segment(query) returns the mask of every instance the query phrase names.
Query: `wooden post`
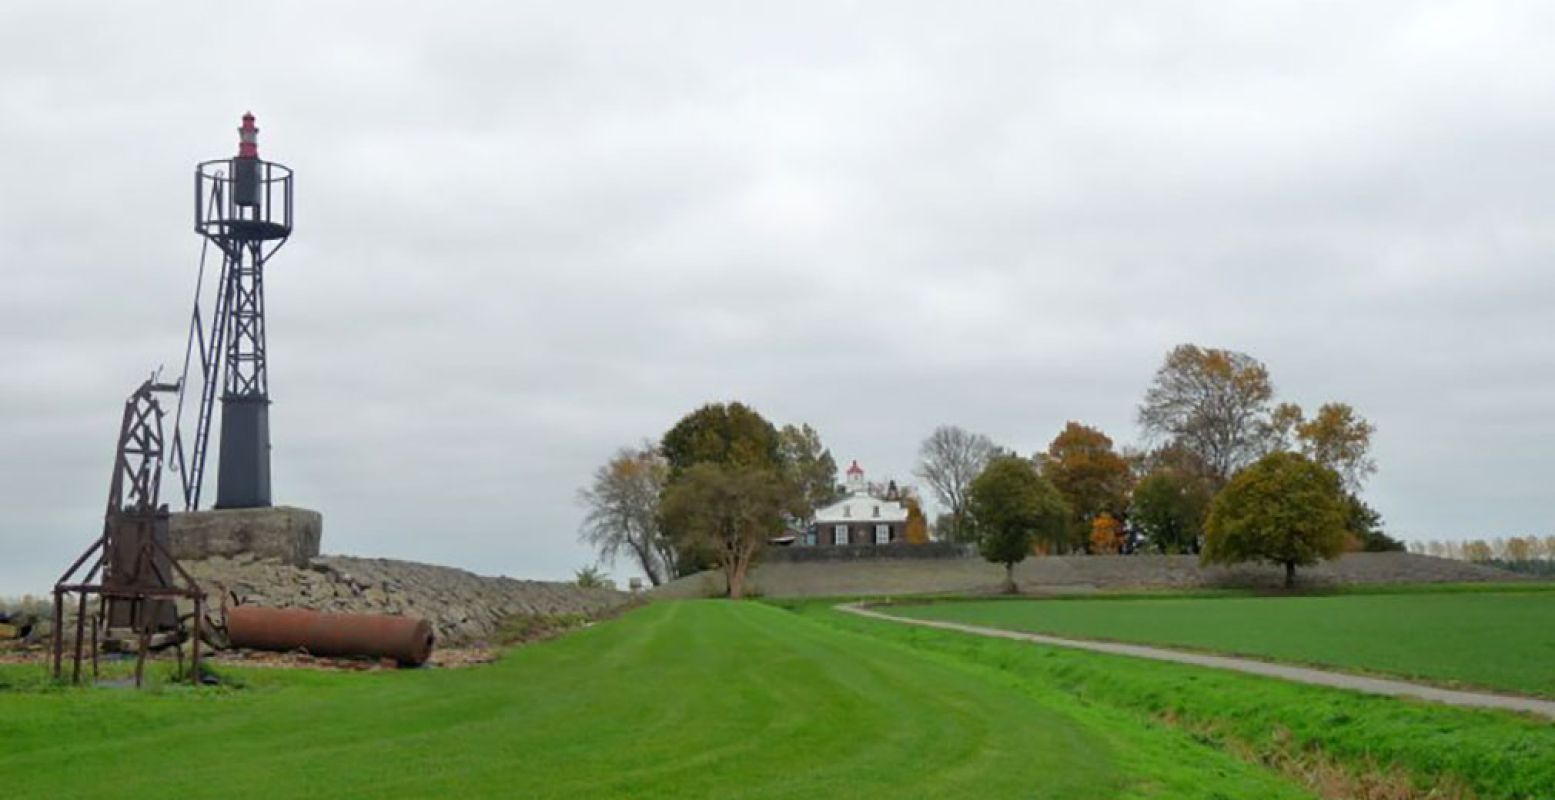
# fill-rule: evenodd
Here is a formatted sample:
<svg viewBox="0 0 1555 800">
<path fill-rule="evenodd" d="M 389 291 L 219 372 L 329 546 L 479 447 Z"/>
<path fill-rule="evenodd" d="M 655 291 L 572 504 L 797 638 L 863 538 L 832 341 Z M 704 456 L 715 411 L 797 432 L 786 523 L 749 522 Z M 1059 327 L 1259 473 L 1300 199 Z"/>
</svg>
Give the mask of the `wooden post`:
<svg viewBox="0 0 1555 800">
<path fill-rule="evenodd" d="M 200 653 L 203 612 L 203 595 L 197 591 L 194 598 L 194 616 L 192 624 L 192 634 L 193 638 L 191 652 L 191 684 L 197 687 L 200 683 Z"/>
<path fill-rule="evenodd" d="M 92 676 L 94 684 L 99 680 L 99 643 L 100 639 L 99 624 L 99 619 L 101 615 L 102 603 L 100 600 L 98 613 L 93 615 L 91 626 L 91 632 L 92 634 L 91 645 Z"/>
<path fill-rule="evenodd" d="M 63 592 L 57 587 L 54 592 L 54 620 L 52 632 L 53 636 L 53 677 L 58 681 L 62 676 L 63 638 Z"/>
<path fill-rule="evenodd" d="M 151 629 L 149 624 L 141 624 L 140 631 L 135 672 L 135 685 L 138 689 L 142 686 L 145 661 L 149 652 L 150 634 Z M 139 620 L 144 610 L 145 598 L 137 598 L 132 607 L 132 620 Z"/>
<path fill-rule="evenodd" d="M 85 635 L 85 615 L 87 600 L 87 590 L 81 589 L 77 608 L 76 637 L 73 654 L 72 684 L 80 684 L 81 663 L 83 656 L 83 647 Z"/>
</svg>

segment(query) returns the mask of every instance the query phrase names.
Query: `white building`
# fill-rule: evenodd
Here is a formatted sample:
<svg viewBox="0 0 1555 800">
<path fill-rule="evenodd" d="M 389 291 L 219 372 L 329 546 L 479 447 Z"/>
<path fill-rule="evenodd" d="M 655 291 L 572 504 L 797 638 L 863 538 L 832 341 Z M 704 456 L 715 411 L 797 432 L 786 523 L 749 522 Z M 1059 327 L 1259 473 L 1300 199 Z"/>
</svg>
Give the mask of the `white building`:
<svg viewBox="0 0 1555 800">
<path fill-rule="evenodd" d="M 869 493 L 863 470 L 855 459 L 846 472 L 846 497 L 835 503 L 815 510 L 813 527 L 805 536 L 804 544 L 817 546 L 882 545 L 905 542 L 908 516 L 908 509 L 899 502 L 875 497 Z"/>
</svg>

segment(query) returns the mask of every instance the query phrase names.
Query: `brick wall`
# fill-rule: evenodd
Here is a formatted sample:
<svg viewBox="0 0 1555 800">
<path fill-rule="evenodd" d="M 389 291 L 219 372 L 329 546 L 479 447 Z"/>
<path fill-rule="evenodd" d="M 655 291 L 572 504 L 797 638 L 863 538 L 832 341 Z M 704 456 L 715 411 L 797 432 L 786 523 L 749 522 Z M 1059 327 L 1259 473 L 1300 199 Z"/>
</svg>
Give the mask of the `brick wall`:
<svg viewBox="0 0 1555 800">
<path fill-rule="evenodd" d="M 868 545 L 874 547 L 876 525 L 886 525 L 890 532 L 890 543 L 900 543 L 905 541 L 905 522 L 879 522 L 871 520 L 851 521 L 846 524 L 849 530 L 848 537 L 848 546 Z M 836 528 L 845 523 L 832 522 L 816 524 L 817 540 L 816 547 L 835 547 L 836 535 Z"/>
</svg>

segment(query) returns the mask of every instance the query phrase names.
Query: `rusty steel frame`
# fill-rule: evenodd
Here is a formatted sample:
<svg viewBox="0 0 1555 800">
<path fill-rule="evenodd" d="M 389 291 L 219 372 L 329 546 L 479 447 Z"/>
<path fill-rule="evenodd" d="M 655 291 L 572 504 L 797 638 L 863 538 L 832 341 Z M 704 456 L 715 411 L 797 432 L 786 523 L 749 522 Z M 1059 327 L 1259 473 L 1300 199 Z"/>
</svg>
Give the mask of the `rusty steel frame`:
<svg viewBox="0 0 1555 800">
<path fill-rule="evenodd" d="M 106 620 L 112 600 L 126 602 L 137 637 L 135 685 L 141 687 L 152 638 L 157 632 L 159 603 L 185 598 L 192 600 L 194 609 L 191 625 L 191 682 L 199 683 L 201 628 L 205 611 L 205 593 L 156 536 L 157 525 L 166 523 L 167 508 L 158 501 L 164 460 L 163 411 L 155 395 L 179 391 L 177 386 L 157 382 L 154 376 L 143 383 L 125 402 L 102 534 L 71 565 L 53 587 L 52 670 L 55 680 L 64 678 L 65 603 L 69 595 L 77 607 L 70 682 L 79 684 L 89 641 L 93 680 L 98 677 L 100 640 L 107 630 Z M 136 524 L 144 535 L 137 537 L 133 554 L 118 534 Z M 96 610 L 90 615 L 91 635 L 87 637 L 88 601 L 94 595 L 97 599 Z M 127 577 L 113 574 L 114 564 L 132 563 Z M 178 643 L 180 665 L 184 654 Z"/>
</svg>

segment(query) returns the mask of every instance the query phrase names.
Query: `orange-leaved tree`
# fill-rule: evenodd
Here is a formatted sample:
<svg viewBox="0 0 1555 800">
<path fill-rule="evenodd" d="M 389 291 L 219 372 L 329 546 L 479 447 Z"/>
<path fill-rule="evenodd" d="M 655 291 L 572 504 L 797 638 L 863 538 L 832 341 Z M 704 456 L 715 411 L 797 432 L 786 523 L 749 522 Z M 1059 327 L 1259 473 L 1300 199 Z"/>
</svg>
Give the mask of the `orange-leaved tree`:
<svg viewBox="0 0 1555 800">
<path fill-rule="evenodd" d="M 1109 513 L 1104 512 L 1095 516 L 1091 523 L 1090 544 L 1092 554 L 1107 555 L 1114 555 L 1120 552 L 1123 541 L 1123 526 L 1121 522 Z"/>
<path fill-rule="evenodd" d="M 904 535 L 906 541 L 911 544 L 924 544 L 930 541 L 927 518 L 922 510 L 920 501 L 913 493 L 903 493 L 901 501 L 906 508 L 908 515 Z"/>
<path fill-rule="evenodd" d="M 1132 483 L 1132 473 L 1128 461 L 1114 450 L 1112 440 L 1098 429 L 1070 421 L 1037 459 L 1041 474 L 1062 494 L 1071 512 L 1071 547 L 1083 547 L 1089 541 L 1093 519 L 1102 514 L 1117 516 L 1126 510 Z"/>
</svg>

